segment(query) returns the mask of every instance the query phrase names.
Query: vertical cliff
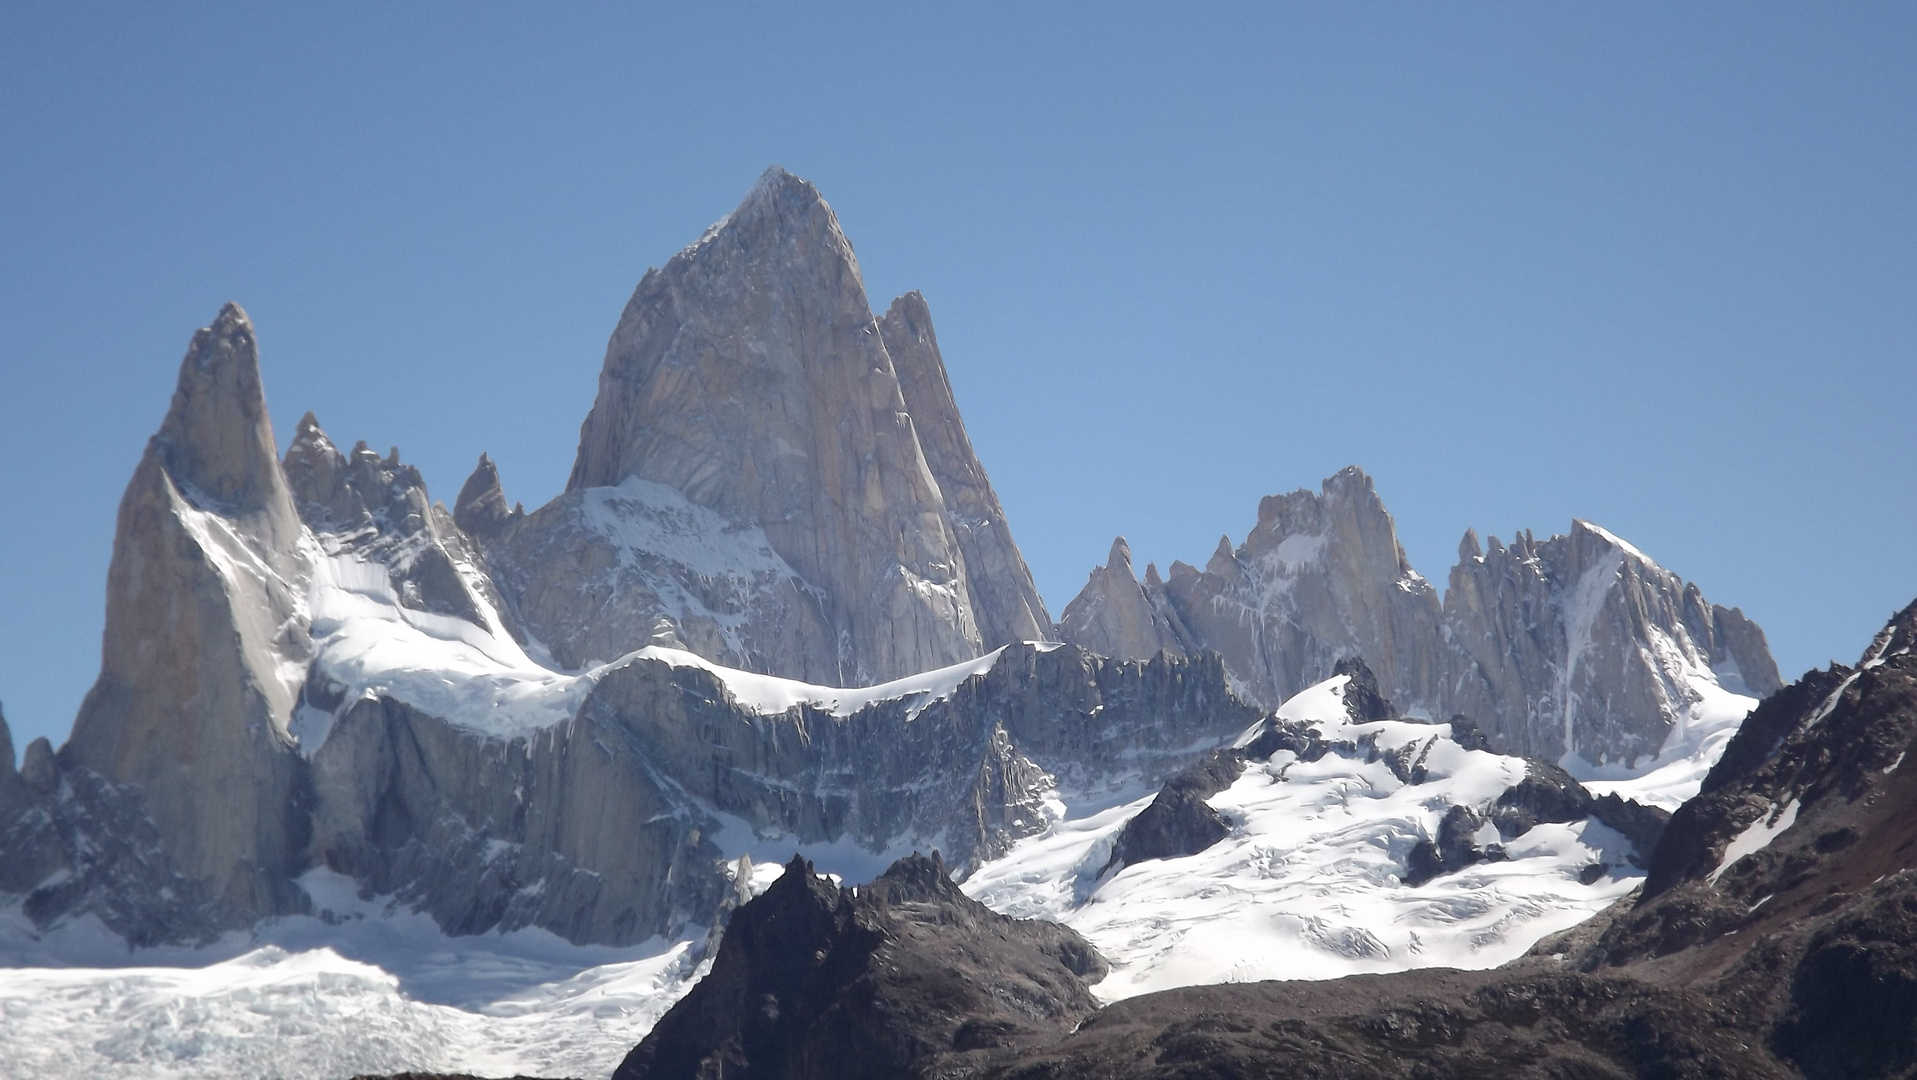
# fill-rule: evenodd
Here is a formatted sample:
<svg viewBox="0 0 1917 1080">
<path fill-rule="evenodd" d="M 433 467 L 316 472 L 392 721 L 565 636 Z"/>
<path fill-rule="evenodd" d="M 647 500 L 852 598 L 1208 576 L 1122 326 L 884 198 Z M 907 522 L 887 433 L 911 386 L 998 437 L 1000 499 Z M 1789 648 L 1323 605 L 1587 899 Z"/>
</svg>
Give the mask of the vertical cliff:
<svg viewBox="0 0 1917 1080">
<path fill-rule="evenodd" d="M 302 898 L 287 879 L 303 847 L 299 763 L 288 728 L 310 647 L 302 612 L 310 561 L 297 511 L 279 465 L 262 389 L 254 330 L 241 308 L 230 304 L 192 338 L 169 411 L 147 448 L 120 505 L 109 577 L 101 672 L 83 704 L 61 759 L 115 783 L 137 785 L 174 871 L 205 883 L 239 918 L 299 908 Z"/>
<path fill-rule="evenodd" d="M 787 675 L 844 684 L 899 676 L 976 656 L 982 647 L 960 548 L 905 404 L 898 377 L 866 297 L 858 263 L 832 211 L 812 185 L 776 168 L 768 171 L 734 213 L 641 281 L 611 338 L 595 404 L 584 424 L 568 491 L 613 487 L 630 477 L 664 485 L 731 524 L 762 529 L 772 549 L 818 596 L 831 637 L 825 657 L 810 649 L 770 659 L 766 666 Z"/>
<path fill-rule="evenodd" d="M 968 590 L 975 606 L 975 620 L 986 648 L 1047 637 L 1052 622 L 1013 538 L 1004 511 L 972 446 L 956 404 L 926 302 L 916 290 L 895 299 L 880 322 L 882 341 L 893 360 L 905 402 L 925 458 L 942 495 L 947 517 L 964 560 Z"/>
</svg>

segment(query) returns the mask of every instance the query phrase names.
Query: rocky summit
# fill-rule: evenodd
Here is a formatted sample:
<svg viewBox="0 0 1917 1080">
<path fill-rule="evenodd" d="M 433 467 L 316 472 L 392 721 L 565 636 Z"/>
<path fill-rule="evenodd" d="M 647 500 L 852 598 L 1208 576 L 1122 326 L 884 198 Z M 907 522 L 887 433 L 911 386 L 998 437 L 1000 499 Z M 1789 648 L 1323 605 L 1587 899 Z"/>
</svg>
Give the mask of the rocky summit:
<svg viewBox="0 0 1917 1080">
<path fill-rule="evenodd" d="M 734 212 L 638 285 L 613 334 L 565 497 L 510 527 L 495 543 L 497 572 L 526 627 L 568 665 L 611 659 L 648 643 L 676 641 L 731 665 L 835 686 L 883 681 L 965 660 L 1010 641 L 1040 638 L 1050 622 L 959 418 L 923 298 L 903 296 L 880 321 L 869 306 L 856 257 L 831 209 L 812 185 L 774 167 Z M 610 493 L 635 480 L 636 508 Z M 587 626 L 575 617 L 590 604 L 598 616 Z"/>
<path fill-rule="evenodd" d="M 1054 1041 L 1098 1007 L 1084 980 L 1102 978 L 1107 964 L 1078 934 L 1054 924 L 1000 916 L 958 890 L 936 853 L 903 858 L 868 884 L 847 890 L 817 876 L 808 862 L 795 858 L 766 892 L 734 913 L 710 972 L 631 1053 L 614 1074 L 615 1080 L 669 1080 L 732 1075 L 814 1080 L 896 1077 L 921 1074 L 932 1061 L 952 1056 L 978 1056 Z"/>
</svg>

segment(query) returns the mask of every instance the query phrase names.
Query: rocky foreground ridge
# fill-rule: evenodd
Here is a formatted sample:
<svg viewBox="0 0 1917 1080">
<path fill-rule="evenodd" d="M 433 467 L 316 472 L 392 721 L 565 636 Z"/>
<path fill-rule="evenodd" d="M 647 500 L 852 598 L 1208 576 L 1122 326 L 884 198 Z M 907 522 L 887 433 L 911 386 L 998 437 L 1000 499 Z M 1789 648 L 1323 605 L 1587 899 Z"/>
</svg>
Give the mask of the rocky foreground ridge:
<svg viewBox="0 0 1917 1080">
<path fill-rule="evenodd" d="M 1597 920 L 1541 943 L 1527 958 L 1493 971 L 1430 970 L 1325 981 L 1196 986 L 1130 999 L 1088 1014 L 1074 1008 L 1084 971 L 1028 944 L 1019 962 L 1045 971 L 1047 1005 L 1004 1019 L 1026 982 L 973 963 L 982 941 L 1042 940 L 1037 927 L 985 931 L 973 920 L 920 916 L 909 942 L 892 924 L 852 918 L 864 936 L 726 939 L 720 953 L 727 977 L 681 1001 L 620 1068 L 621 1080 L 720 1075 L 1060 1078 L 1317 1076 L 1342 1078 L 1525 1077 L 1877 1077 L 1909 1075 L 1917 1062 L 1917 875 L 1909 864 L 1917 839 L 1917 784 L 1903 766 L 1917 736 L 1917 603 L 1886 626 L 1859 665 L 1815 672 L 1766 700 L 1712 771 L 1702 794 L 1683 806 L 1655 846 L 1647 884 Z M 820 912 L 857 906 L 796 864 L 772 893 L 740 909 L 734 925 L 782 918 L 801 894 Z M 772 986 L 762 1015 L 743 997 L 724 1013 L 730 1025 L 710 1021 L 716 997 L 745 986 Z M 803 1037 L 752 1036 L 789 1015 L 807 1018 Z M 920 882 L 918 896 L 940 895 L 928 867 L 893 871 Z M 929 1008 L 927 988 L 944 988 Z"/>
<path fill-rule="evenodd" d="M 955 868 L 970 868 L 1047 827 L 1060 791 L 1113 802 L 1149 792 L 1241 733 L 1284 693 L 1358 655 L 1374 665 L 1383 693 L 1416 707 L 1480 704 L 1491 740 L 1550 759 L 1569 745 L 1596 761 L 1653 754 L 1694 680 L 1775 681 L 1759 632 L 1598 529 L 1471 557 L 1455 620 L 1407 567 L 1368 478 L 1342 473 L 1319 495 L 1270 500 L 1246 546 L 1139 586 L 1121 548 L 1059 624 L 1073 644 L 1043 643 L 1051 625 L 958 415 L 924 299 L 910 293 L 874 316 L 849 243 L 812 185 L 771 169 L 733 214 L 641 281 L 615 330 L 567 492 L 530 513 L 509 504 L 486 457 L 446 510 L 396 450 L 341 449 L 309 413 L 277 458 L 252 323 L 232 304 L 192 339 L 172 401 L 121 502 L 110 577 L 101 673 L 63 748 L 37 739 L 0 777 L 0 889 L 42 927 L 91 913 L 133 944 L 194 941 L 312 906 L 300 877 L 322 867 L 425 912 L 454 934 L 540 926 L 577 943 L 626 943 L 712 923 L 730 901 L 735 859 L 770 844 L 837 844 L 875 856 L 937 846 Z"/>
</svg>

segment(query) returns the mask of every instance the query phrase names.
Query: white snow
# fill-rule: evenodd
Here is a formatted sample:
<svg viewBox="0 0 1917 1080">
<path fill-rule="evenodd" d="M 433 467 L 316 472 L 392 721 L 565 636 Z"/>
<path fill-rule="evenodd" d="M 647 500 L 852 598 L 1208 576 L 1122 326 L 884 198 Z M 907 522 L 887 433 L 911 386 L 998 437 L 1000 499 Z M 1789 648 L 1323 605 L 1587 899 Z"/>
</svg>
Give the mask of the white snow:
<svg viewBox="0 0 1917 1080">
<path fill-rule="evenodd" d="M 1112 805 L 1112 792 L 1055 792 L 1050 827 L 969 875 L 965 891 L 1011 916 L 1052 918 L 1082 931 L 1115 965 L 1096 992 L 1107 1001 L 1196 982 L 1327 977 L 1428 966 L 1493 967 L 1603 908 L 1636 885 L 1625 838 L 1595 822 L 1538 826 L 1504 846 L 1506 856 L 1410 888 L 1399 879 L 1409 852 L 1453 804 L 1484 807 L 1524 774 L 1522 760 L 1458 747 L 1445 724 L 1348 722 L 1341 676 L 1306 689 L 1278 709 L 1281 719 L 1311 723 L 1330 741 L 1370 739 L 1383 751 L 1418 743 L 1427 779 L 1410 786 L 1363 750 L 1306 763 L 1283 751 L 1208 800 L 1232 828 L 1227 839 L 1196 855 L 1103 872 L 1120 829 L 1152 796 Z M 281 919 L 199 950 L 130 951 L 91 917 L 37 934 L 16 908 L 0 911 L 0 1077 L 323 1077 L 407 1069 L 587 1076 L 606 1075 L 699 974 L 704 930 L 627 949 L 574 947 L 542 930 L 453 938 L 389 901 L 359 899 L 351 882 L 319 870 L 301 879 L 325 917 Z M 907 719 L 991 668 L 1002 652 L 869 688 L 831 688 L 725 668 L 685 651 L 653 646 L 585 671 L 559 671 L 517 644 L 482 599 L 480 624 L 404 607 L 384 566 L 325 536 L 314 538 L 305 597 L 319 669 L 354 698 L 384 693 L 468 729 L 508 738 L 570 719 L 598 680 L 616 666 L 647 661 L 710 671 L 742 708 L 772 716 L 803 705 L 843 718 L 883 700 L 908 700 Z M 585 494 L 581 512 L 590 527 L 624 551 L 656 554 L 704 575 L 788 573 L 758 533 L 732 528 L 669 489 L 631 481 Z M 1595 793 L 1611 792 L 1670 809 L 1692 795 L 1754 701 L 1722 689 L 1707 670 L 1683 667 L 1688 702 L 1658 758 L 1634 768 L 1567 761 Z M 749 885 L 762 890 L 794 849 L 854 882 L 871 878 L 905 850 L 871 853 L 849 843 L 798 845 L 720 814 L 722 849 L 752 856 Z M 1563 599 L 1573 646 L 1563 676 L 1566 733 L 1577 706 L 1569 694 L 1582 646 L 1618 569 L 1615 551 Z M 1712 880 L 1795 822 L 1795 802 L 1734 840 Z M 1290 536 L 1270 556 L 1283 578 L 1321 558 L 1324 537 Z M 325 741 L 334 717 L 309 705 L 296 710 L 290 724 L 308 754 Z M 210 531 L 201 538 L 230 578 L 262 573 Z M 1597 862 L 1610 867 L 1586 886 L 1579 877 Z"/>
<path fill-rule="evenodd" d="M 632 653 L 632 658 L 657 660 L 674 666 L 703 668 L 718 677 L 738 705 L 761 715 L 777 715 L 804 704 L 839 717 L 847 717 L 878 702 L 911 697 L 916 699 L 908 711 L 908 718 L 916 718 L 929 703 L 949 697 L 964 681 L 989 671 L 1005 649 L 1001 648 L 976 659 L 864 688 L 833 688 L 723 667 L 690 652 L 654 646 Z"/>
<path fill-rule="evenodd" d="M 385 695 L 462 726 L 491 735 L 512 737 L 571 718 L 604 668 L 580 674 L 561 673 L 536 663 L 501 627 L 490 610 L 485 627 L 460 618 L 416 610 L 400 603 L 384 564 L 337 551 L 316 560 L 309 602 L 319 667 L 325 675 L 349 688 L 350 696 Z M 323 737 L 327 726 L 310 717 L 300 717 L 298 727 Z M 318 745 L 303 742 L 302 749 L 310 755 Z"/>
<path fill-rule="evenodd" d="M 1560 600 L 1566 636 L 1566 658 L 1560 672 L 1556 702 L 1561 710 L 1562 733 L 1567 769 L 1575 754 L 1575 723 L 1577 714 L 1576 673 L 1585 652 L 1590 648 L 1593 630 L 1622 568 L 1624 555 L 1620 549 L 1605 554 L 1596 565 L 1586 569 L 1576 582 Z"/>
<path fill-rule="evenodd" d="M 1725 690 L 1707 672 L 1692 665 L 1684 667 L 1684 677 L 1692 700 L 1680 711 L 1678 721 L 1658 756 L 1649 763 L 1640 763 L 1635 770 L 1617 764 L 1596 768 L 1571 757 L 1562 764 L 1595 795 L 1611 793 L 1672 812 L 1698 792 L 1706 775 L 1717 762 L 1749 711 L 1757 706 L 1757 699 Z"/>
<path fill-rule="evenodd" d="M 1793 799 L 1780 810 L 1761 817 L 1746 827 L 1728 844 L 1718 865 L 1708 878 L 1709 882 L 1714 886 L 1728 869 L 1744 858 L 1762 850 L 1795 823 L 1799 808 L 1798 800 Z"/>
<path fill-rule="evenodd" d="M 15 910 L 0 912 L 0 959 L 17 966 L 0 969 L 0 1078 L 83 1077 L 339 1078 L 360 1073 L 422 1069 L 498 1075 L 606 1076 L 704 969 L 695 962 L 695 941 L 652 941 L 633 948 L 575 947 L 541 930 L 452 938 L 441 934 L 427 917 L 356 898 L 350 881 L 318 870 L 302 879 L 327 918 L 285 918 L 203 949 L 158 949 L 133 953 L 90 917 L 39 936 Z"/>
<path fill-rule="evenodd" d="M 870 687 L 837 689 L 722 667 L 689 652 L 653 645 L 609 663 L 576 672 L 558 671 L 535 660 L 506 633 L 496 613 L 481 600 L 483 625 L 402 605 L 384 564 L 338 550 L 317 556 L 308 602 L 320 671 L 348 689 L 349 698 L 383 694 L 470 730 L 508 739 L 571 719 L 596 683 L 610 670 L 638 661 L 657 661 L 680 667 L 698 667 L 716 674 L 742 708 L 773 716 L 804 703 L 842 718 L 885 699 L 915 698 L 908 715 L 915 718 L 926 705 L 950 695 L 965 680 L 989 671 L 1002 649 L 963 663 Z M 296 713 L 291 727 L 311 754 L 330 730 L 331 716 L 307 706 Z M 618 488 L 587 492 L 611 507 L 632 481 Z"/>
<path fill-rule="evenodd" d="M 1106 1001 L 1193 983 L 1339 976 L 1429 966 L 1488 967 L 1516 958 L 1542 936 L 1573 926 L 1628 892 L 1639 877 L 1624 864 L 1629 841 L 1596 822 L 1538 826 L 1506 845 L 1507 861 L 1478 864 L 1412 889 L 1398 878 L 1410 849 L 1454 803 L 1483 807 L 1524 774 L 1522 760 L 1463 749 L 1449 739 L 1449 726 L 1390 721 L 1353 726 L 1345 717 L 1342 675 L 1307 689 L 1279 708 L 1281 718 L 1313 722 L 1328 739 L 1351 741 L 1374 734 L 1381 750 L 1430 741 L 1425 783 L 1407 786 L 1383 762 L 1333 753 L 1314 763 L 1300 762 L 1288 751 L 1249 766 L 1237 782 L 1208 801 L 1233 828 L 1228 838 L 1195 856 L 1141 863 L 1100 878 L 1122 825 L 1151 798 L 1075 817 L 1068 802 L 1064 819 L 975 872 L 963 885 L 967 893 L 1008 915 L 1053 918 L 1082 932 L 1114 963 L 1113 973 L 1093 990 Z M 1579 884 L 1579 872 L 1597 861 L 1614 866 L 1590 885 Z"/>
<path fill-rule="evenodd" d="M 1624 862 L 1629 842 L 1596 822 L 1538 826 L 1505 845 L 1506 861 L 1478 864 L 1411 889 L 1398 878 L 1408 852 L 1453 803 L 1483 807 L 1524 773 L 1521 760 L 1458 747 L 1446 726 L 1408 722 L 1348 723 L 1340 676 L 1308 688 L 1279 708 L 1280 718 L 1312 723 L 1330 740 L 1373 738 L 1382 750 L 1425 744 L 1426 782 L 1409 786 L 1362 751 L 1305 763 L 1282 751 L 1209 800 L 1233 828 L 1229 838 L 1196 856 L 1144 863 L 1101 877 L 1118 832 L 1150 796 L 1112 807 L 1093 794 L 1057 793 L 1052 826 L 970 875 L 965 891 L 1008 915 L 1053 918 L 1083 932 L 1115 965 L 1096 992 L 1107 1001 L 1195 982 L 1326 977 L 1428 966 L 1490 967 L 1516 957 L 1541 937 L 1576 924 L 1628 892 L 1639 878 Z M 301 879 L 325 917 L 281 919 L 203 949 L 128 950 L 91 917 L 38 935 L 15 908 L 0 915 L 0 1080 L 40 1076 L 329 1078 L 404 1068 L 604 1077 L 702 971 L 702 929 L 629 949 L 577 948 L 541 930 L 452 938 L 388 901 L 358 899 L 351 881 L 319 870 Z M 467 723 L 521 724 L 560 715 L 600 672 L 565 674 L 535 664 L 500 634 L 398 607 L 382 569 L 335 556 L 322 565 L 314 594 L 329 672 L 347 672 Z M 777 714 L 802 703 L 841 716 L 880 700 L 915 697 L 913 712 L 990 668 L 998 654 L 879 686 L 847 691 L 728 670 L 678 650 L 650 648 L 626 658 L 710 669 L 747 708 Z M 1649 772 L 1588 785 L 1668 806 L 1692 793 L 1750 702 L 1699 676 L 1698 701 Z M 904 850 L 874 854 L 848 844 L 798 845 L 727 819 L 717 840 L 725 850 L 750 853 L 749 886 L 762 891 L 794 850 L 850 880 L 867 880 Z M 1790 826 L 1795 804 L 1737 839 L 1719 872 Z M 478 675 L 488 691 L 461 694 L 448 671 Z M 1578 875 L 1600 861 L 1612 867 L 1585 886 Z"/>
<path fill-rule="evenodd" d="M 581 495 L 582 521 L 630 557 L 642 554 L 678 564 L 701 576 L 750 576 L 761 573 L 797 576 L 773 549 L 763 530 L 755 526 L 732 523 L 711 509 L 695 504 L 673 487 L 630 476 L 615 487 L 588 488 Z"/>
<path fill-rule="evenodd" d="M 1653 562 L 1643 552 L 1627 541 L 1613 533 L 1591 522 L 1581 520 L 1576 523 L 1581 524 L 1607 542 L 1628 555 L 1645 562 Z"/>
<path fill-rule="evenodd" d="M 740 632 L 748 617 L 751 597 L 788 585 L 803 591 L 808 588 L 798 573 L 776 553 L 762 528 L 754 524 L 735 522 L 690 500 L 670 486 L 629 476 L 618 485 L 583 490 L 578 511 L 581 525 L 604 540 L 613 552 L 613 563 L 600 572 L 602 583 L 616 593 L 637 580 L 682 624 L 697 619 L 711 622 L 733 650 L 743 650 Z M 712 586 L 722 582 L 730 602 L 711 600 Z"/>
</svg>

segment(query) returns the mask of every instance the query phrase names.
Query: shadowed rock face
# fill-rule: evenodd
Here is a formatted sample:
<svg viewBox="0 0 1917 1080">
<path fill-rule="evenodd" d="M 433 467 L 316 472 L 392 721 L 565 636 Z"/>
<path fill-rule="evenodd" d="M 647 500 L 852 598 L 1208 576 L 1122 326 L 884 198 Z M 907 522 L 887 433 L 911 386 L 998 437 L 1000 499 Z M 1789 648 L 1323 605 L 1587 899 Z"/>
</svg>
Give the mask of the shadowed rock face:
<svg viewBox="0 0 1917 1080">
<path fill-rule="evenodd" d="M 942 701 L 889 700 L 840 718 L 805 705 L 772 717 L 742 710 L 712 673 L 640 658 L 604 675 L 573 721 L 524 739 L 500 740 L 465 732 L 395 701 L 369 699 L 351 703 L 314 759 L 314 849 L 325 865 L 424 908 L 455 933 L 542 926 L 577 942 L 628 943 L 714 917 L 726 885 L 719 813 L 800 845 L 841 840 L 872 850 L 940 841 L 962 866 L 1003 853 L 1013 842 L 1045 827 L 1045 802 L 1058 776 L 1090 787 L 1110 776 L 1169 775 L 1255 719 L 1254 711 L 1228 698 L 1218 668 L 1195 663 L 1117 664 L 1072 648 L 1011 647 L 986 674 L 969 679 Z"/>
<path fill-rule="evenodd" d="M 986 603 L 1003 633 L 1017 632 L 1043 614 L 1003 524 L 953 414 L 933 403 L 939 462 L 956 484 L 948 497 L 928 461 L 879 322 L 870 309 L 855 256 L 829 207 L 811 185 L 776 168 L 768 171 L 733 214 L 641 281 L 611 338 L 595 404 L 585 423 L 568 493 L 613 487 L 632 477 L 666 486 L 733 527 L 758 529 L 798 580 L 798 592 L 816 597 L 820 627 L 756 642 L 748 667 L 812 681 L 844 686 L 898 677 L 972 658 L 984 649 L 965 546 L 982 556 L 987 572 L 1009 576 Z M 909 311 L 896 320 L 900 342 L 917 349 L 915 396 L 930 401 L 937 357 L 927 320 L 915 327 Z M 529 615 L 529 627 L 562 658 L 572 651 L 569 625 Z M 981 515 L 973 543 L 960 543 L 947 500 Z M 789 629 L 809 620 L 784 616 Z"/>
<path fill-rule="evenodd" d="M 795 1080 L 918 1076 L 935 1059 L 975 1057 L 1056 1038 L 1097 1007 L 1084 981 L 1105 975 L 1105 963 L 1079 934 L 1054 924 L 1000 916 L 958 891 L 937 856 L 903 858 L 873 882 L 847 891 L 816 875 L 797 857 L 766 893 L 735 911 L 710 974 L 667 1014 L 615 1073 L 616 1080 L 661 1080 L 715 1076 L 778 1077 Z"/>
<path fill-rule="evenodd" d="M 301 858 L 300 769 L 287 729 L 309 644 L 300 614 L 309 567 L 297 512 L 280 469 L 262 392 L 253 327 L 235 304 L 192 338 L 168 415 L 149 445 L 120 504 L 108 586 L 101 674 L 82 705 L 63 759 L 114 784 L 137 786 L 172 869 L 201 882 L 224 912 L 216 922 L 243 926 L 255 916 L 301 909 L 303 896 L 287 879 Z"/>
<path fill-rule="evenodd" d="M 1738 610 L 1707 603 L 1699 592 L 1606 531 L 1578 520 L 1566 536 L 1481 545 L 1474 531 L 1465 536 L 1441 606 L 1436 590 L 1406 563 L 1393 523 L 1368 478 L 1354 467 L 1326 480 L 1320 490 L 1263 499 L 1256 527 L 1236 549 L 1226 537 L 1202 571 L 1179 561 L 1162 583 L 1151 570 L 1140 584 L 1122 540 L 1062 614 L 1056 633 L 1064 640 L 1126 658 L 1216 650 L 1243 696 L 1271 707 L 1333 673 L 1338 660 L 1360 655 L 1375 669 L 1381 691 L 1417 715 L 1468 715 L 1500 751 L 1554 761 L 1573 751 L 1589 762 L 1626 762 L 1657 754 L 1692 695 L 1691 677 L 1712 678 L 1731 691 L 1762 696 L 1781 685 L 1761 630 Z"/>
<path fill-rule="evenodd" d="M 496 466 L 486 454 L 482 453 L 476 468 L 463 485 L 455 502 L 454 519 L 459 528 L 471 536 L 488 536 L 497 532 L 517 516 L 523 516 L 523 511 L 508 509 Z"/>
</svg>

